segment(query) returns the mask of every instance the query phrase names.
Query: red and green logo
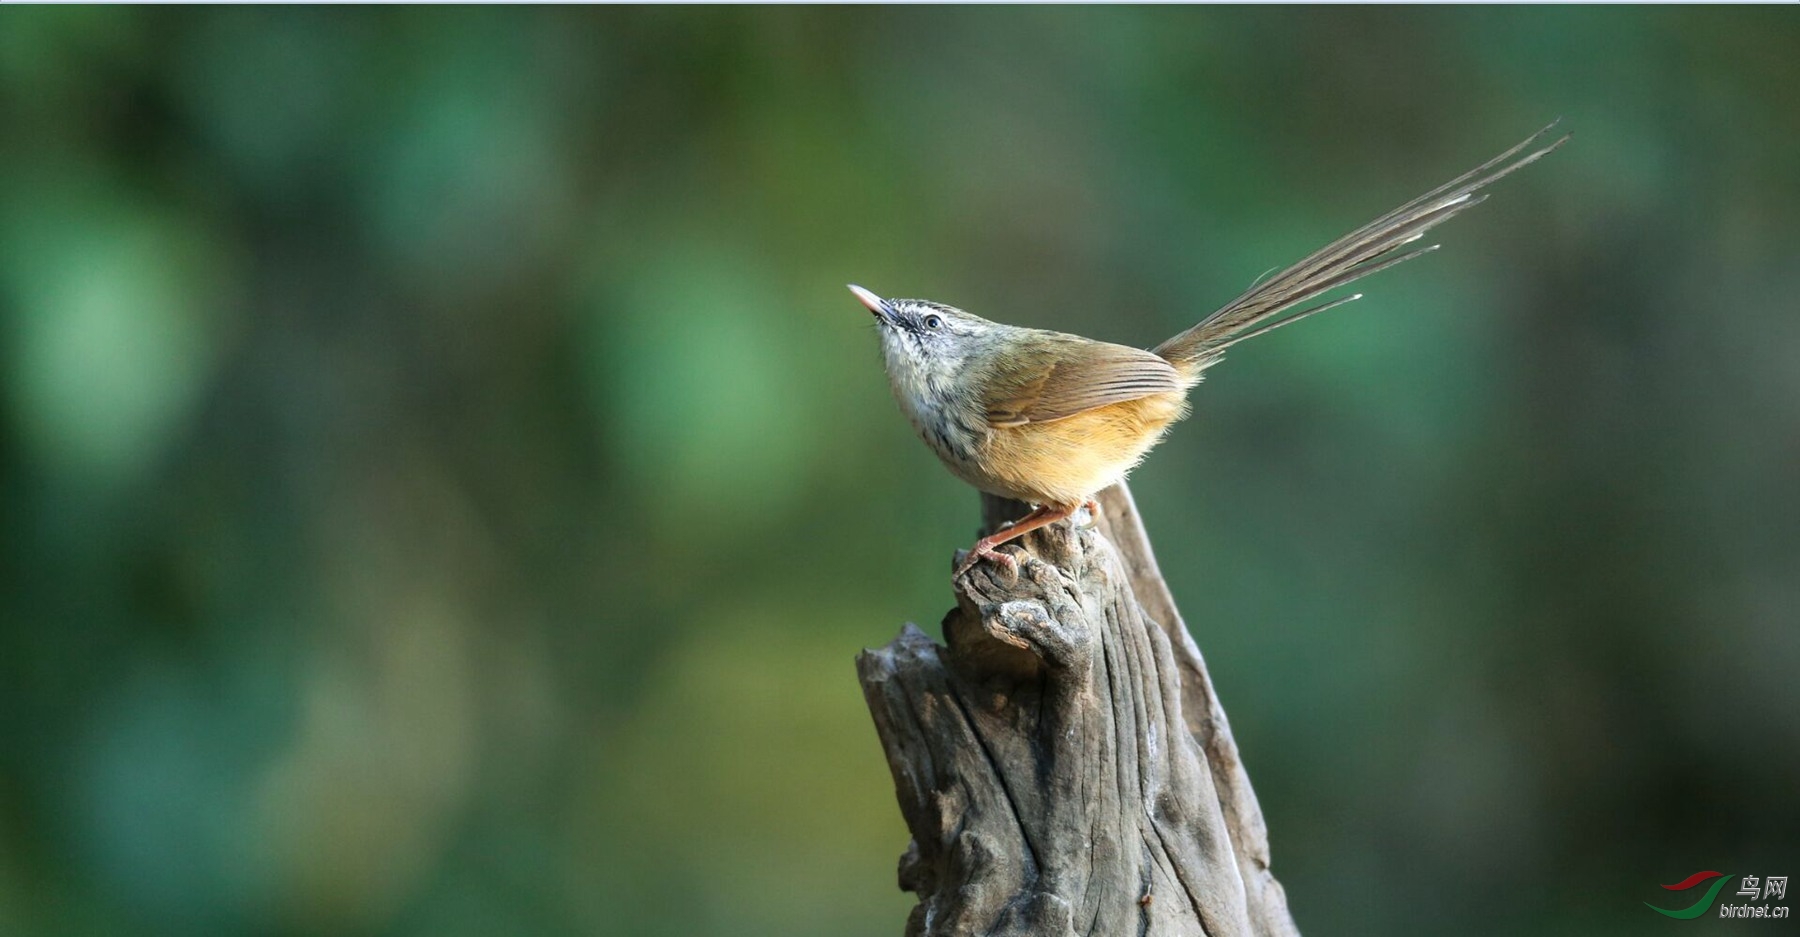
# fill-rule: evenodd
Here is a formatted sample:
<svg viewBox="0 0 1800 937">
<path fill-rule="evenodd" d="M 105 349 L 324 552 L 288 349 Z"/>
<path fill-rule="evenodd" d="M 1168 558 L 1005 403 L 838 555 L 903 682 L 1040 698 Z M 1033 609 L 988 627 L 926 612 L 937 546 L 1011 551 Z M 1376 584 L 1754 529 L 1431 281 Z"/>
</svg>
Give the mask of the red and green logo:
<svg viewBox="0 0 1800 937">
<path fill-rule="evenodd" d="M 1688 891 L 1707 881 L 1713 882 L 1703 895 L 1689 907 L 1673 910 L 1657 907 L 1646 902 L 1646 906 L 1667 917 L 1679 919 L 1693 919 L 1705 914 L 1710 910 L 1720 890 L 1730 879 L 1729 875 L 1713 871 L 1700 871 L 1675 884 L 1661 885 L 1663 889 L 1671 891 Z"/>
</svg>

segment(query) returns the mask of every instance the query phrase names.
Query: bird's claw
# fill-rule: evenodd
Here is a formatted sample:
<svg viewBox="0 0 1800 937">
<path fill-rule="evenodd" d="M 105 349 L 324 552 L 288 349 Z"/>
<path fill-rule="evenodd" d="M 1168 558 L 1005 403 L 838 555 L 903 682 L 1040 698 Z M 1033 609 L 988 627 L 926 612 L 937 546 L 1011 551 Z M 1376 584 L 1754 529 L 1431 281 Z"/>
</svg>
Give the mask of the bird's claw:
<svg viewBox="0 0 1800 937">
<path fill-rule="evenodd" d="M 1003 553 L 984 543 L 978 543 L 966 553 L 954 572 L 954 576 L 960 576 L 970 571 L 983 558 L 991 559 L 998 565 L 1016 575 L 1018 568 L 1018 563 L 1011 555 Z"/>
</svg>

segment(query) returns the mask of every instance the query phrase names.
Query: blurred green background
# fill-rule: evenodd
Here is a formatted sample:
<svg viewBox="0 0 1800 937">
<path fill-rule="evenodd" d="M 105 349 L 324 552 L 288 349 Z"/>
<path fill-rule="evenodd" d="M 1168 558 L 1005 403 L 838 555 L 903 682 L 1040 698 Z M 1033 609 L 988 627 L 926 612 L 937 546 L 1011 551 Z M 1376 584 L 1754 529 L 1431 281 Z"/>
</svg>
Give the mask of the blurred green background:
<svg viewBox="0 0 1800 937">
<path fill-rule="evenodd" d="M 909 905 L 893 872 L 906 838 L 851 658 L 949 607 L 949 554 L 973 537 L 977 500 L 914 439 L 889 399 L 867 317 L 842 284 L 951 302 L 978 313 L 1147 347 L 1190 323 L 1268 270 L 1483 160 L 1560 114 L 1577 139 L 1442 231 L 1445 251 L 1369 281 L 1364 302 L 1236 350 L 1196 393 L 1196 412 L 1135 476 L 1136 496 L 1233 720 L 1299 925 L 1309 933 L 1595 934 L 1730 930 L 1737 922 L 1665 922 L 1642 905 L 1696 869 L 1771 876 L 1800 868 L 1800 421 L 1800 10 L 1760 9 L 0 9 L 0 934 L 899 935 Z"/>
</svg>

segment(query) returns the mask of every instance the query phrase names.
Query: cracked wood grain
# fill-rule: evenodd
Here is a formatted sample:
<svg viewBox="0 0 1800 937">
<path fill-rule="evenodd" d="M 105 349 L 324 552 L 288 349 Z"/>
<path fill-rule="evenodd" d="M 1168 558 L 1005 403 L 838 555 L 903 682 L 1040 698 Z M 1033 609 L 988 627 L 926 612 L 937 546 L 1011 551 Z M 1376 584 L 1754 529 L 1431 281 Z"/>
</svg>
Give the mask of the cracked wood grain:
<svg viewBox="0 0 1800 937">
<path fill-rule="evenodd" d="M 909 623 L 892 643 L 858 656 L 859 676 L 895 781 L 900 808 L 913 838 L 900 863 L 900 886 L 919 897 L 905 927 L 908 937 L 979 935 L 1297 935 L 1281 887 L 1270 872 L 1266 828 L 1201 656 L 1168 594 L 1129 492 L 1121 484 L 1101 494 L 1102 516 L 1093 530 L 1056 525 L 1023 537 L 1016 574 L 985 562 L 954 581 L 958 604 L 944 618 L 942 646 Z M 983 502 L 989 524 L 1024 513 L 1015 503 L 989 498 Z"/>
</svg>

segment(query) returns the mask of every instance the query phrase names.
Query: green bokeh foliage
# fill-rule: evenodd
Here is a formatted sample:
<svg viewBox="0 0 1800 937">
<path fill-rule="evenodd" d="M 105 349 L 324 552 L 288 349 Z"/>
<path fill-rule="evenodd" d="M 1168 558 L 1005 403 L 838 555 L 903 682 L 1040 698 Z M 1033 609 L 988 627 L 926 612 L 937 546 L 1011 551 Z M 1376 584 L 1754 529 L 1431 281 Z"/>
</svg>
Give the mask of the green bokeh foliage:
<svg viewBox="0 0 1800 937">
<path fill-rule="evenodd" d="M 949 301 L 997 318 L 1149 346 L 1262 274 L 1561 117 L 1578 138 L 1443 231 L 1443 252 L 1369 283 L 1362 303 L 1236 350 L 1135 483 L 1172 584 L 1210 661 L 1268 816 L 1277 871 L 1308 933 L 1640 934 L 1657 885 L 1714 866 L 1785 875 L 1800 855 L 1800 315 L 1799 18 L 1788 8 L 1143 9 L 1139 8 L 171 9 L 5 7 L 0 23 L 0 934 L 895 935 L 911 902 L 893 882 L 906 837 L 850 665 L 854 653 L 948 607 L 948 553 L 973 535 L 974 496 L 938 468 L 887 400 L 872 335 L 842 283 Z"/>
</svg>

